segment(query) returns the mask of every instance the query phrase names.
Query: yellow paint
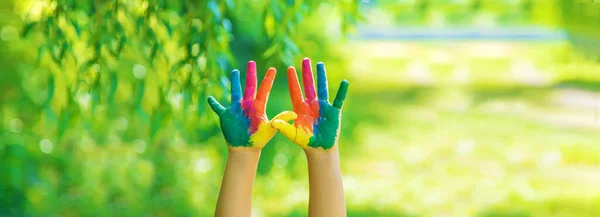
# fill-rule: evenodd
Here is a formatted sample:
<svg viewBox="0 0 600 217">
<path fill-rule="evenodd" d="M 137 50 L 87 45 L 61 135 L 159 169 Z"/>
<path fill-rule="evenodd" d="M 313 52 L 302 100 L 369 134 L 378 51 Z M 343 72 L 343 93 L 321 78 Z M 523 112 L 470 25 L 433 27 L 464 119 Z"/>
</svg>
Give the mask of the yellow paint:
<svg viewBox="0 0 600 217">
<path fill-rule="evenodd" d="M 313 133 L 309 129 L 302 127 L 297 127 L 296 125 L 292 125 L 286 122 L 279 120 L 273 120 L 273 127 L 279 129 L 280 132 L 294 143 L 300 147 L 303 148 L 307 148 L 310 141 L 310 139 L 313 135 Z"/>
<path fill-rule="evenodd" d="M 285 123 L 292 120 L 296 119 L 297 115 L 293 112 L 289 111 L 285 111 L 275 116 L 272 120 L 268 122 L 264 122 L 260 123 L 258 129 L 255 133 L 250 136 L 250 142 L 252 143 L 252 147 L 259 148 L 259 149 L 264 147 L 268 141 L 270 141 L 277 132 L 277 128 L 274 128 L 272 122 L 277 121 L 281 121 Z"/>
</svg>

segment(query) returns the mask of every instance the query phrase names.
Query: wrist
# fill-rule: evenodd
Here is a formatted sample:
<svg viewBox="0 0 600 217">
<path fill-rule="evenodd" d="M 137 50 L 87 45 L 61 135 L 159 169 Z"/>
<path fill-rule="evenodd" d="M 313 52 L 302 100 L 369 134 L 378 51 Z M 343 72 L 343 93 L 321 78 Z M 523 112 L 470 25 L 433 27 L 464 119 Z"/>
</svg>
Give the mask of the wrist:
<svg viewBox="0 0 600 217">
<path fill-rule="evenodd" d="M 312 161 L 317 162 L 321 161 L 338 160 L 339 156 L 338 150 L 336 146 L 334 148 L 327 150 L 325 150 L 321 148 L 308 148 L 304 149 L 307 159 L 310 163 Z"/>
<path fill-rule="evenodd" d="M 236 147 L 229 147 L 228 150 L 228 161 L 233 161 L 251 165 L 258 162 L 258 161 L 260 157 L 261 150 L 260 149 L 250 148 L 242 147 L 244 148 Z"/>
<path fill-rule="evenodd" d="M 308 156 L 314 157 L 319 156 L 325 156 L 323 157 L 329 156 L 333 156 L 333 155 L 337 156 L 338 154 L 338 149 L 336 144 L 334 147 L 330 149 L 316 148 L 309 147 L 305 148 L 304 149 L 305 154 Z"/>
<path fill-rule="evenodd" d="M 260 153 L 261 151 L 262 150 L 257 148 L 251 147 L 242 147 L 244 146 L 237 147 L 233 147 L 228 145 L 228 151 L 230 154 L 233 153 L 245 153 L 249 154 L 254 153 Z"/>
</svg>

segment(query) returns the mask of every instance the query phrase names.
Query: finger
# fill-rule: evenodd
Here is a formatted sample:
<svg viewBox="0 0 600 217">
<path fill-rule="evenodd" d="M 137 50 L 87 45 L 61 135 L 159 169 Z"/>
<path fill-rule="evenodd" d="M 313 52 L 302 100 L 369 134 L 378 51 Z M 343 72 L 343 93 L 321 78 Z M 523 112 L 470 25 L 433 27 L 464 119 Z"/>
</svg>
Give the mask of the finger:
<svg viewBox="0 0 600 217">
<path fill-rule="evenodd" d="M 315 92 L 314 81 L 311 64 L 311 62 L 309 58 L 304 58 L 303 62 L 302 63 L 302 77 L 304 89 L 305 94 L 307 101 L 311 101 L 315 100 L 316 96 Z"/>
<path fill-rule="evenodd" d="M 291 100 L 293 105 L 295 105 L 298 103 L 302 102 L 303 98 L 300 88 L 300 86 L 295 68 L 293 66 L 289 66 L 287 70 L 288 83 L 288 87 L 290 94 Z"/>
<path fill-rule="evenodd" d="M 231 76 L 231 101 L 233 105 L 235 102 L 239 102 L 242 98 L 242 95 L 239 70 L 236 69 L 232 71 Z"/>
<path fill-rule="evenodd" d="M 297 134 L 296 127 L 282 120 L 280 120 L 276 119 L 271 122 L 272 127 L 276 128 L 277 129 L 286 137 L 293 142 L 294 142 L 297 136 Z"/>
<path fill-rule="evenodd" d="M 284 111 L 275 116 L 272 120 L 282 120 L 286 122 L 294 120 L 297 118 L 297 114 L 295 112 L 289 111 Z"/>
<path fill-rule="evenodd" d="M 220 116 L 220 115 L 226 111 L 226 108 L 221 105 L 214 97 L 210 96 L 208 99 L 208 102 L 210 106 L 215 113 Z"/>
<path fill-rule="evenodd" d="M 327 102 L 329 102 L 327 77 L 324 63 L 320 62 L 318 63 L 317 64 L 317 75 L 318 79 L 317 83 L 318 87 L 318 96 L 319 100 L 323 100 Z"/>
<path fill-rule="evenodd" d="M 349 84 L 347 80 L 343 80 L 341 83 L 336 95 L 336 97 L 333 103 L 333 106 L 336 108 L 341 109 L 346 98 L 346 95 L 348 90 L 348 86 Z"/>
<path fill-rule="evenodd" d="M 251 100 L 255 99 L 256 95 L 257 78 L 256 73 L 256 63 L 253 61 L 249 61 L 247 65 L 246 78 L 246 88 L 244 94 L 244 100 Z"/>
<path fill-rule="evenodd" d="M 272 68 L 269 68 L 261 84 L 257 94 L 256 99 L 262 101 L 266 103 L 268 99 L 276 74 L 276 69 L 271 67 Z"/>
</svg>

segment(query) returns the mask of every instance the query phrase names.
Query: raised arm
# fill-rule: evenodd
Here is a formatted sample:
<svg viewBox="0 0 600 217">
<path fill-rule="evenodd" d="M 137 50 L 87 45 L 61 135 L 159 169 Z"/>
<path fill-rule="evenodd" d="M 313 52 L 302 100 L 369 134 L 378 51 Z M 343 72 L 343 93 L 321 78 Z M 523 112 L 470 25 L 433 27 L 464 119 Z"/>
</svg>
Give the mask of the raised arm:
<svg viewBox="0 0 600 217">
<path fill-rule="evenodd" d="M 222 131 L 228 146 L 228 156 L 216 209 L 215 216 L 227 217 L 232 216 L 249 217 L 251 212 L 251 194 L 261 150 L 277 131 L 272 125 L 265 112 L 267 101 L 276 73 L 274 68 L 269 68 L 257 94 L 256 63 L 251 60 L 247 66 L 246 87 L 243 97 L 241 87 L 239 70 L 234 70 L 231 74 L 231 104 L 227 109 L 218 102 L 212 96 L 208 98 L 208 103 L 219 117 Z M 297 116 L 292 112 L 287 111 L 279 114 L 272 120 L 291 121 Z"/>
<path fill-rule="evenodd" d="M 329 101 L 327 80 L 324 63 L 317 63 L 318 95 L 315 90 L 310 59 L 305 58 L 302 65 L 302 77 L 306 99 L 302 96 L 295 68 L 290 66 L 287 71 L 289 89 L 294 111 L 298 115 L 293 125 L 281 120 L 275 120 L 271 123 L 285 136 L 299 146 L 304 149 L 308 162 L 310 194 L 309 199 L 309 217 L 335 217 L 346 216 L 346 212 L 341 170 L 339 162 L 338 145 L 338 139 L 340 130 L 341 110 L 348 88 L 347 80 L 342 81 L 332 105 Z"/>
</svg>

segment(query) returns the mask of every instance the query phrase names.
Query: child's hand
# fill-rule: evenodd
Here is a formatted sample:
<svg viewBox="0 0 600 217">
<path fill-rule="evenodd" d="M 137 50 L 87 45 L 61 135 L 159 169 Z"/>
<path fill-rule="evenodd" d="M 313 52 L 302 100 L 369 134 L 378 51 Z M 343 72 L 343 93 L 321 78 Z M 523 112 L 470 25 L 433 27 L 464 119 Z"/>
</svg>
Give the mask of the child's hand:
<svg viewBox="0 0 600 217">
<path fill-rule="evenodd" d="M 328 101 L 328 87 L 324 63 L 317 63 L 318 89 L 318 99 L 315 95 L 314 81 L 311 66 L 310 59 L 304 58 L 302 66 L 302 76 L 306 100 L 303 100 L 295 68 L 290 66 L 287 71 L 288 77 L 288 84 L 294 111 L 298 116 L 293 126 L 284 120 L 275 120 L 271 123 L 285 136 L 299 146 L 305 149 L 312 148 L 316 149 L 321 148 L 325 150 L 329 150 L 337 147 L 337 142 L 339 135 L 340 128 L 341 110 L 348 88 L 348 81 L 342 80 L 333 104 Z"/>
<path fill-rule="evenodd" d="M 246 87 L 243 97 L 241 88 L 239 70 L 234 70 L 231 75 L 231 104 L 228 109 L 224 107 L 215 99 L 212 96 L 208 98 L 208 102 L 212 109 L 219 115 L 221 126 L 225 139 L 229 146 L 235 150 L 239 148 L 248 147 L 259 149 L 263 148 L 269 140 L 273 137 L 277 130 L 271 126 L 271 122 L 265 113 L 265 109 L 276 73 L 275 68 L 269 68 L 257 94 L 256 89 L 257 84 L 256 65 L 255 61 L 250 61 L 247 66 Z M 279 120 L 285 122 L 295 119 L 296 115 L 292 112 L 288 111 L 284 111 L 273 118 L 273 120 Z"/>
</svg>

